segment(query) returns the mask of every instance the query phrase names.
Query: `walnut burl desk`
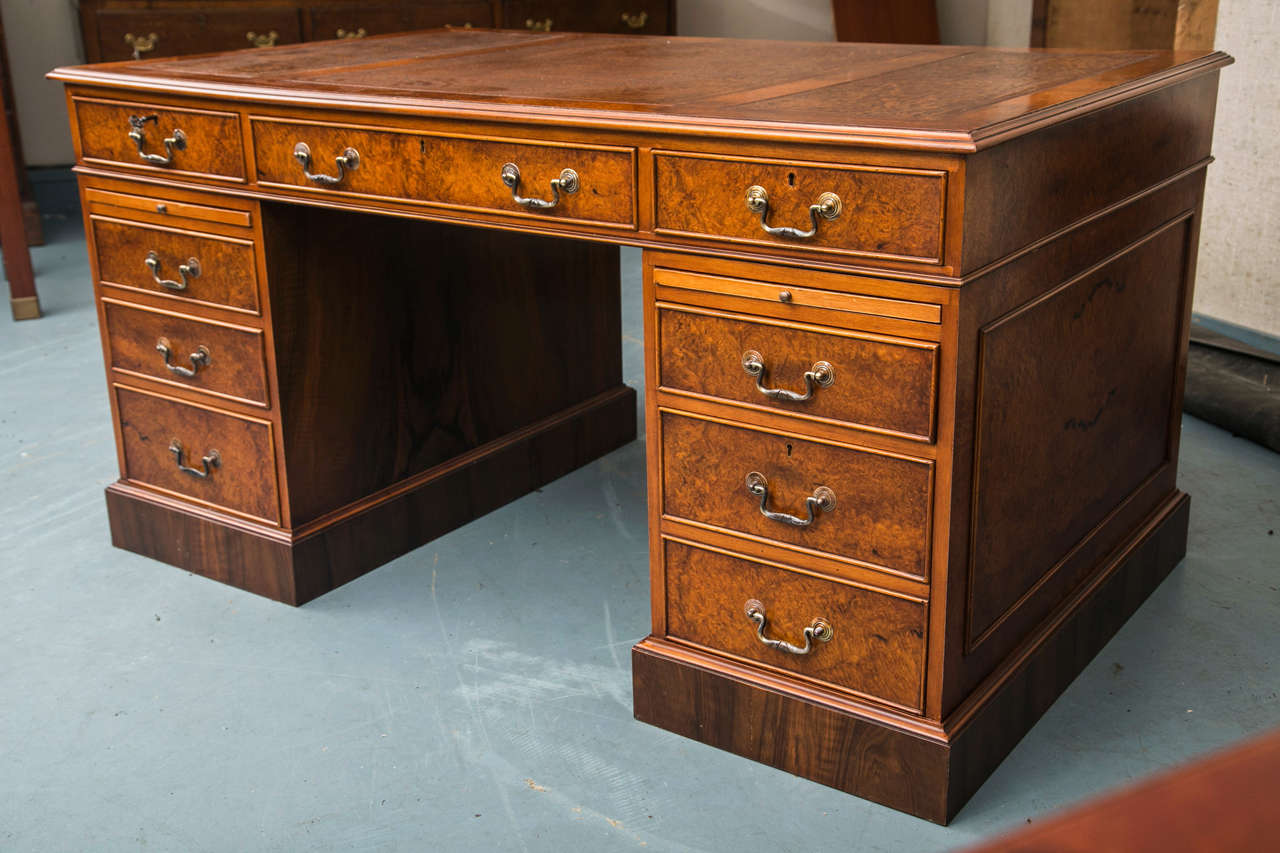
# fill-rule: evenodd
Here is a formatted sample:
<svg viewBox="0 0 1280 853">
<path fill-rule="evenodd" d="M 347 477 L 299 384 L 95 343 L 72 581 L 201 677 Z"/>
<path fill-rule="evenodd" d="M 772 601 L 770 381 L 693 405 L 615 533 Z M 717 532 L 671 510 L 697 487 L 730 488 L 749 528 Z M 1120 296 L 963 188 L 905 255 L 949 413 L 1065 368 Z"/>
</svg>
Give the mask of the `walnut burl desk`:
<svg viewBox="0 0 1280 853">
<path fill-rule="evenodd" d="M 641 720 L 937 822 L 947 821 L 1185 552 L 1189 500 L 1174 484 L 1194 263 L 1221 53 L 1073 52 L 443 30 L 359 40 L 56 70 L 67 89 L 121 474 L 106 492 L 114 544 L 281 601 L 299 605 L 634 438 L 634 392 L 621 383 L 618 243 L 643 246 L 652 633 L 633 649 L 635 715 Z"/>
</svg>

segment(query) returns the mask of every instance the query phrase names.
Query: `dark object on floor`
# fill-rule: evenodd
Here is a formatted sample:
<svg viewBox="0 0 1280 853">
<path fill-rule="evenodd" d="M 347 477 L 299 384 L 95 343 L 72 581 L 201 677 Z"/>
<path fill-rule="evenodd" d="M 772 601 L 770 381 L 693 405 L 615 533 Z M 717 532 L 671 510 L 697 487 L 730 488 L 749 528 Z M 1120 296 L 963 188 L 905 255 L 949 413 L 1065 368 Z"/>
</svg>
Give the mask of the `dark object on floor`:
<svg viewBox="0 0 1280 853">
<path fill-rule="evenodd" d="M 1280 813 L 1271 802 L 1273 793 L 1280 788 L 1280 731 L 1274 731 L 1262 737 L 1100 799 L 1044 823 L 974 849 L 969 853 L 1080 853 L 1111 850 L 1117 851 L 1174 853 L 1252 851 L 1264 848 L 1280 834 Z"/>
<path fill-rule="evenodd" d="M 1280 357 L 1193 323 L 1189 351 L 1184 411 L 1229 430 L 1234 433 L 1280 453 Z"/>
<path fill-rule="evenodd" d="M 831 0 L 837 41 L 852 42 L 877 42 L 919 44 L 938 44 L 940 40 L 936 3 L 931 0 L 902 0 L 892 3 L 885 3 L 878 0 Z"/>
</svg>

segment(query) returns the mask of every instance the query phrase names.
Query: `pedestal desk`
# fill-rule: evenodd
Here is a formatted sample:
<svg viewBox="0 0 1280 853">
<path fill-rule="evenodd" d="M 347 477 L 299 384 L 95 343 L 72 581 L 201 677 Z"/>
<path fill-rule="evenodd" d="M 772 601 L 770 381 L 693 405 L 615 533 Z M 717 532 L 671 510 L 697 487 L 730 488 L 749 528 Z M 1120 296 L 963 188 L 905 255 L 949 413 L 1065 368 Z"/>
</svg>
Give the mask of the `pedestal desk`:
<svg viewBox="0 0 1280 853">
<path fill-rule="evenodd" d="M 106 490 L 114 544 L 297 605 L 634 438 L 634 392 L 621 383 L 617 244 L 643 246 L 652 633 L 632 651 L 637 718 L 934 821 L 946 822 L 1185 551 L 1189 499 L 1175 487 L 1180 407 L 1195 254 L 1221 54 L 1064 52 L 445 30 L 376 38 L 62 69 L 50 75 L 66 82 L 122 478 Z"/>
</svg>

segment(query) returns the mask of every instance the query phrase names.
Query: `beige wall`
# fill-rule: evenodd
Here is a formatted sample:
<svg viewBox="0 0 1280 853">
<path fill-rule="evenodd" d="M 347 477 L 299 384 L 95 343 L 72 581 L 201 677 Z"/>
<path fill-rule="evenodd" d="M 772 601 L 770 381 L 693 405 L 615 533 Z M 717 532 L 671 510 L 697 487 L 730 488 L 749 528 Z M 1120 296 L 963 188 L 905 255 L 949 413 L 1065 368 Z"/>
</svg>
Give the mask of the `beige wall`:
<svg viewBox="0 0 1280 853">
<path fill-rule="evenodd" d="M 1220 0 L 1215 46 L 1235 56 L 1236 64 L 1221 71 L 1214 145 L 1215 162 L 1209 167 L 1196 286 L 1194 311 L 1280 338 L 1280 174 L 1276 168 L 1280 160 L 1280 63 L 1280 3 L 1251 0 Z"/>
<path fill-rule="evenodd" d="M 834 24 L 830 0 L 677 0 L 677 32 L 682 35 L 780 39 L 789 40 L 834 41 Z"/>
<path fill-rule="evenodd" d="M 61 85 L 43 79 L 43 75 L 55 66 L 83 62 L 76 7 L 72 0 L 0 0 L 0 11 L 3 15 L 6 45 L 13 80 L 22 146 L 27 165 L 68 165 L 74 159 Z"/>
</svg>

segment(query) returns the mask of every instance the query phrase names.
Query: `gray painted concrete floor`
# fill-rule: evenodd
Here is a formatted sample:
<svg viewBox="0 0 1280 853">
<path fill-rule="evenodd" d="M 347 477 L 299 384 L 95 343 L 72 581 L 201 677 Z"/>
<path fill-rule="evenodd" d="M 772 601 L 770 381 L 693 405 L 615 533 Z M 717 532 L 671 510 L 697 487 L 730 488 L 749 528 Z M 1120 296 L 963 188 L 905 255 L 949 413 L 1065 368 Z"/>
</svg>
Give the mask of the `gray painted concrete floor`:
<svg viewBox="0 0 1280 853">
<path fill-rule="evenodd" d="M 34 252 L 46 318 L 22 324 L 0 323 L 0 851 L 581 850 L 798 850 L 925 851 L 954 848 L 1280 723 L 1277 618 L 1280 614 L 1280 457 L 1191 418 L 1185 421 L 1180 482 L 1194 496 L 1189 556 L 1014 751 L 948 829 L 935 826 L 633 721 L 628 647 L 648 631 L 644 448 L 639 441 L 297 610 L 110 548 L 101 489 L 117 474 L 82 234 L 76 218 L 49 219 L 52 244 Z M 638 252 L 627 250 L 624 290 L 627 380 L 641 385 Z"/>
</svg>

